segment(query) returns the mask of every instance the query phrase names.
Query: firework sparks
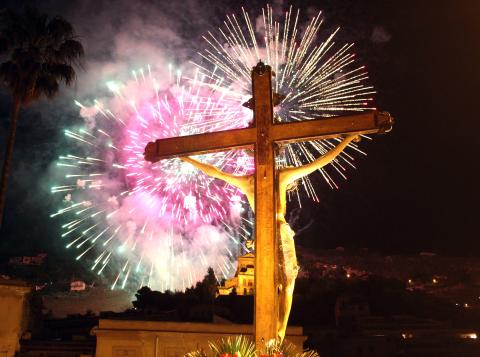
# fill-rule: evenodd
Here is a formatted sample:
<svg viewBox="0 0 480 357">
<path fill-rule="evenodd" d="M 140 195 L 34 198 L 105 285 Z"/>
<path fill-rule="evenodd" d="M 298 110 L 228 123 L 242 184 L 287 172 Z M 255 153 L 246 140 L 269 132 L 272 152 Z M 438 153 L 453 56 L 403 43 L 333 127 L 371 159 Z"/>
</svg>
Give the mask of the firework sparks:
<svg viewBox="0 0 480 357">
<path fill-rule="evenodd" d="M 256 31 L 247 11 L 243 9 L 240 17 L 234 14 L 227 17 L 223 25 L 216 33 L 210 32 L 203 37 L 206 42 L 206 48 L 200 54 L 203 63 L 194 63 L 206 77 L 242 94 L 248 94 L 251 90 L 251 68 L 260 60 L 270 65 L 275 74 L 273 81 L 273 91 L 279 94 L 281 99 L 274 111 L 275 122 L 301 121 L 336 116 L 348 113 L 375 109 L 372 105 L 374 91 L 373 87 L 366 84 L 368 77 L 365 67 L 356 65 L 353 44 L 336 46 L 334 40 L 339 28 L 320 42 L 318 38 L 322 20 L 320 14 L 312 18 L 305 28 L 300 29 L 300 11 L 287 10 L 282 19 L 276 19 L 271 7 L 262 10 L 262 17 L 256 20 L 257 27 Z M 289 144 L 283 147 L 277 157 L 277 166 L 298 166 L 312 161 L 332 148 L 339 139 L 328 139 L 305 143 Z M 329 167 L 345 179 L 346 166 L 354 167 L 352 156 L 344 151 Z M 318 197 L 309 178 L 304 177 L 300 186 L 312 200 L 318 201 Z M 329 170 L 322 168 L 319 172 L 332 189 L 337 186 Z M 349 147 L 359 153 L 364 154 L 353 142 Z M 300 204 L 299 189 L 293 191 Z"/>
<path fill-rule="evenodd" d="M 179 159 L 163 160 L 152 165 L 142 160 L 145 144 L 156 139 L 247 127 L 252 119 L 252 113 L 241 105 L 249 98 L 251 89 L 251 69 L 260 59 L 270 65 L 275 73 L 273 85 L 280 101 L 274 112 L 276 122 L 300 121 L 323 118 L 372 109 L 374 89 L 367 85 L 368 76 L 364 67 L 356 65 L 352 44 L 338 46 L 334 42 L 338 29 L 319 42 L 322 19 L 318 14 L 304 28 L 300 28 L 300 13 L 289 10 L 280 21 L 275 19 L 271 7 L 266 7 L 255 30 L 247 12 L 243 9 L 241 16 L 229 15 L 218 32 L 205 35 L 206 47 L 201 53 L 202 63 L 196 63 L 197 71 L 187 79 L 171 66 L 160 76 L 152 75 L 152 68 L 132 71 L 133 80 L 123 83 L 111 80 L 105 84 L 113 95 L 107 100 L 97 100 L 91 106 L 76 101 L 86 125 L 63 131 L 76 150 L 60 157 L 57 162 L 58 169 L 64 172 L 65 181 L 52 188 L 52 193 L 64 195 L 63 206 L 50 216 L 64 218 L 61 237 L 68 249 L 78 249 L 77 260 L 89 260 L 92 270 L 100 274 L 110 270 L 113 275 L 112 288 L 126 288 L 129 281 L 152 286 L 160 290 L 181 290 L 199 280 L 208 266 L 213 266 L 220 275 L 226 277 L 234 271 L 235 249 L 251 236 L 252 220 L 238 217 L 247 203 L 238 190 L 201 173 Z M 277 156 L 277 166 L 298 166 L 312 161 L 332 148 L 339 138 L 284 145 Z M 241 175 L 253 172 L 252 158 L 244 151 L 200 155 L 199 159 L 226 171 Z M 352 153 L 365 154 L 356 144 L 350 143 L 351 152 L 343 152 L 330 166 L 319 171 L 331 188 L 337 187 L 332 172 L 344 178 L 347 167 L 354 167 Z M 300 187 L 312 200 L 319 200 L 313 185 L 307 176 L 288 197 L 300 200 Z"/>
<path fill-rule="evenodd" d="M 239 221 L 239 208 L 245 204 L 241 194 L 237 189 L 200 173 L 189 164 L 177 159 L 163 160 L 153 165 L 143 160 L 143 150 L 147 143 L 156 139 L 243 127 L 247 126 L 252 118 L 251 113 L 241 105 L 244 98 L 219 86 L 217 80 L 205 82 L 197 70 L 191 78 L 185 79 L 178 71 L 170 76 L 168 86 L 156 79 L 149 68 L 146 75 L 143 70 L 133 72 L 134 80 L 124 84 L 112 81 L 106 83 L 113 96 L 107 101 L 111 107 L 97 100 L 92 107 L 75 101 L 85 121 L 85 126 L 65 130 L 65 134 L 72 142 L 77 151 L 58 157 L 57 166 L 64 174 L 65 182 L 51 189 L 52 193 L 66 193 L 62 208 L 50 215 L 64 217 L 67 223 L 63 224 L 61 237 L 69 249 L 78 249 L 77 260 L 84 259 L 91 261 L 92 269 L 101 274 L 108 265 L 116 272 L 112 288 L 125 288 L 133 275 L 137 277 L 134 281 L 145 281 L 159 289 L 181 290 L 193 284 L 201 277 L 208 266 L 213 266 L 223 275 L 230 270 L 235 258 L 228 246 L 237 247 L 239 240 L 235 227 Z M 198 158 L 224 170 L 242 175 L 253 171 L 252 159 L 244 150 L 202 155 Z M 214 226 L 223 221 L 225 225 Z"/>
</svg>

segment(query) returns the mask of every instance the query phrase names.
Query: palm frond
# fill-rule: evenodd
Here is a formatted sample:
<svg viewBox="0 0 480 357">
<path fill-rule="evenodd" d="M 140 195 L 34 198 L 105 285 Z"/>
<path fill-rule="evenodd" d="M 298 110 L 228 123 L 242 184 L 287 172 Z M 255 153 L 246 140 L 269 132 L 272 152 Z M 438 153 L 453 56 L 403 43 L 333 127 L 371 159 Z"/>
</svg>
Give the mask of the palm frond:
<svg viewBox="0 0 480 357">
<path fill-rule="evenodd" d="M 314 350 L 307 350 L 298 354 L 298 357 L 320 357 L 320 355 Z"/>
<path fill-rule="evenodd" d="M 51 37 L 53 41 L 61 41 L 65 38 L 68 38 L 74 36 L 74 30 L 71 24 L 67 21 L 61 17 L 57 16 L 50 20 L 46 26 L 47 33 Z"/>
<path fill-rule="evenodd" d="M 228 337 L 219 341 L 215 342 L 209 342 L 210 349 L 214 352 L 216 356 L 220 356 L 226 354 L 231 356 L 246 357 L 256 357 L 256 352 L 255 345 L 248 337 L 241 335 L 233 337 Z"/>
<path fill-rule="evenodd" d="M 299 357 L 299 353 L 295 345 L 291 343 L 286 340 L 283 340 L 281 344 L 278 347 L 278 352 L 279 352 L 285 357 Z"/>
<path fill-rule="evenodd" d="M 84 56 L 84 50 L 83 46 L 79 41 L 72 39 L 68 39 L 63 41 L 56 52 L 56 61 L 68 61 L 73 62 L 77 61 Z"/>
<path fill-rule="evenodd" d="M 8 60 L 0 66 L 0 78 L 13 94 L 25 103 L 38 99 L 42 95 L 51 98 L 57 93 L 61 82 L 70 85 L 74 83 L 76 76 L 74 66 L 80 65 L 80 60 L 84 55 L 83 45 L 77 40 L 72 25 L 60 17 L 51 18 L 47 15 L 39 13 L 36 9 L 28 8 L 21 12 L 16 12 L 8 10 L 0 13 L 0 52 L 9 56 Z"/>
<path fill-rule="evenodd" d="M 46 75 L 51 76 L 56 78 L 57 80 L 62 81 L 67 85 L 71 85 L 75 81 L 76 77 L 75 71 L 73 67 L 67 64 L 59 63 L 55 63 L 49 64 L 44 65 L 44 69 L 41 71 Z"/>
<path fill-rule="evenodd" d="M 195 351 L 185 354 L 185 357 L 207 357 L 207 355 L 204 350 L 198 350 L 196 351 Z"/>
<path fill-rule="evenodd" d="M 31 93 L 27 93 L 28 97 L 23 99 L 27 102 L 38 99 L 43 93 L 46 97 L 50 99 L 54 97 L 58 93 L 59 89 L 59 85 L 58 81 L 56 77 L 51 75 L 42 75 L 37 78 L 34 89 Z"/>
<path fill-rule="evenodd" d="M 320 357 L 316 351 L 311 350 L 299 351 L 294 344 L 286 341 L 280 342 L 273 340 L 267 342 L 261 350 L 256 350 L 255 344 L 248 337 L 240 335 L 241 336 L 230 337 L 214 342 L 209 342 L 209 353 L 206 353 L 203 349 L 191 352 L 185 355 L 187 357 L 266 357 Z"/>
<path fill-rule="evenodd" d="M 292 343 L 285 340 L 281 342 L 273 340 L 267 342 L 264 346 L 258 353 L 260 357 L 268 356 L 269 357 L 319 357 L 319 355 L 316 351 L 312 350 L 299 351 L 296 346 Z"/>
</svg>

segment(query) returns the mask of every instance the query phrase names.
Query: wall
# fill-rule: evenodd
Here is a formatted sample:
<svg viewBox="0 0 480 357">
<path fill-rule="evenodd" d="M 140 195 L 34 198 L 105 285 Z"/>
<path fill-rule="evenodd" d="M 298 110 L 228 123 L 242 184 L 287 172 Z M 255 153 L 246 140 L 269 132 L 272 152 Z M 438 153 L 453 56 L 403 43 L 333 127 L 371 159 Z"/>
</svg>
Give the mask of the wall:
<svg viewBox="0 0 480 357">
<path fill-rule="evenodd" d="M 95 331 L 97 338 L 96 357 L 181 357 L 186 353 L 201 348 L 208 349 L 208 341 L 214 341 L 228 336 L 241 335 L 252 336 L 253 326 L 249 325 L 202 323 L 169 322 L 145 321 L 106 320 L 101 319 Z M 290 327 L 287 331 L 287 339 L 301 349 L 306 338 L 303 335 L 302 327 Z"/>
</svg>

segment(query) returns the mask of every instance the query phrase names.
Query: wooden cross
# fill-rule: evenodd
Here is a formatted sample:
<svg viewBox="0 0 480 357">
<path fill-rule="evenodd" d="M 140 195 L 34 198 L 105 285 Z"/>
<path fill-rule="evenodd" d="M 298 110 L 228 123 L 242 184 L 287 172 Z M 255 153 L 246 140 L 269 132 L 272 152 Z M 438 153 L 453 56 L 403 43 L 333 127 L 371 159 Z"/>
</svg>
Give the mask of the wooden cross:
<svg viewBox="0 0 480 357">
<path fill-rule="evenodd" d="M 155 162 L 161 159 L 178 156 L 195 155 L 238 148 L 255 147 L 255 300 L 255 338 L 257 346 L 276 337 L 278 311 L 277 306 L 276 277 L 277 253 L 276 235 L 275 168 L 274 143 L 290 143 L 323 138 L 336 137 L 342 134 L 365 134 L 385 132 L 391 129 L 392 120 L 389 115 L 375 111 L 363 112 L 361 114 L 291 123 L 274 123 L 273 116 L 274 96 L 272 92 L 272 72 L 270 67 L 260 62 L 252 69 L 252 84 L 253 98 L 248 102 L 254 113 L 254 125 L 248 128 L 163 139 L 148 144 L 145 150 L 145 160 Z"/>
</svg>

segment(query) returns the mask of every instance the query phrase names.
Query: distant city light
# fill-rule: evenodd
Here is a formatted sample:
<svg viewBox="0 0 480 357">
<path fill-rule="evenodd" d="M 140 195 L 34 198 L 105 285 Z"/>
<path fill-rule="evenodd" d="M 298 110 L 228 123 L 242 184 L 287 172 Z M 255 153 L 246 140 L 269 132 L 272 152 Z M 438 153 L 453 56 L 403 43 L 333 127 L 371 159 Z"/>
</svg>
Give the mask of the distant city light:
<svg viewBox="0 0 480 357">
<path fill-rule="evenodd" d="M 460 338 L 477 339 L 477 334 L 475 333 L 466 333 L 464 334 L 460 334 L 459 336 Z"/>
</svg>

